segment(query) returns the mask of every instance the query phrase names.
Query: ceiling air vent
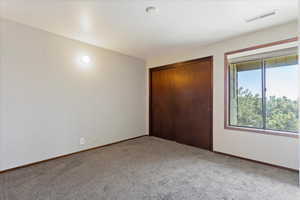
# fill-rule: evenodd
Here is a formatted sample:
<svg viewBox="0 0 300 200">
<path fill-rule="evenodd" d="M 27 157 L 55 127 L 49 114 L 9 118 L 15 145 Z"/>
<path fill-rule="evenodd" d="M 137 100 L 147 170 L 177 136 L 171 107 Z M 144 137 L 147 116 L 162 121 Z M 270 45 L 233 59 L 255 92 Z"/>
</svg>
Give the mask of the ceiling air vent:
<svg viewBox="0 0 300 200">
<path fill-rule="evenodd" d="M 259 15 L 251 18 L 249 18 L 245 20 L 247 23 L 262 19 L 276 14 L 276 11 L 275 10 L 273 11 Z"/>
</svg>

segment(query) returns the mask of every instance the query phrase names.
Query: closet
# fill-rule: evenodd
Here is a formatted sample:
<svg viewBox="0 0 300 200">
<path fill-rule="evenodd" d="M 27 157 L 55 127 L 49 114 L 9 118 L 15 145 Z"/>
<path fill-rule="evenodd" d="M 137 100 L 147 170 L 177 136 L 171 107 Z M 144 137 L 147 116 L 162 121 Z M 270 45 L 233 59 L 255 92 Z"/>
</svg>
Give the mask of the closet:
<svg viewBox="0 0 300 200">
<path fill-rule="evenodd" d="M 203 149 L 212 150 L 212 87 L 212 66 L 213 58 L 210 57 L 200 59 L 178 63 L 150 69 L 150 135 L 177 142 L 198 147 Z"/>
</svg>

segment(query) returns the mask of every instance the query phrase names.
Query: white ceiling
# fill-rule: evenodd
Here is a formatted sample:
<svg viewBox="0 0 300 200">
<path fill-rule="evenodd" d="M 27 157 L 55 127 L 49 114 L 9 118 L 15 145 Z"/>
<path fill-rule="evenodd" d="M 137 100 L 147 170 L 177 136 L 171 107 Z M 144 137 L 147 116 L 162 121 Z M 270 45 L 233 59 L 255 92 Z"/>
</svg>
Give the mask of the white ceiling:
<svg viewBox="0 0 300 200">
<path fill-rule="evenodd" d="M 297 0 L 0 0 L 2 8 L 1 16 L 6 18 L 60 35 L 137 57 L 145 59 L 176 49 L 181 48 L 185 49 L 191 46 L 198 46 L 205 45 L 245 33 L 250 32 L 291 21 L 297 19 L 298 9 Z M 244 20 L 255 16 L 272 10 L 276 10 L 278 14 L 255 22 L 247 23 Z M 150 15 L 145 12 L 146 6 L 156 6 L 160 11 L 154 15 Z"/>
</svg>

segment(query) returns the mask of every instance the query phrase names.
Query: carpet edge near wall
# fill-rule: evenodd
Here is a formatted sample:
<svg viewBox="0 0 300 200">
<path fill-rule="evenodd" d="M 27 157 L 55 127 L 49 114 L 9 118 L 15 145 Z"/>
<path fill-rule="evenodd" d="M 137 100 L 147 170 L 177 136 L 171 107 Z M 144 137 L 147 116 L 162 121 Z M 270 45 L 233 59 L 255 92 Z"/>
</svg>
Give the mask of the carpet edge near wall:
<svg viewBox="0 0 300 200">
<path fill-rule="evenodd" d="M 11 171 L 19 169 L 24 168 L 35 165 L 42 163 L 47 162 L 58 159 L 63 158 L 77 154 L 97 149 L 102 148 L 116 144 L 122 143 L 128 141 L 136 139 L 143 137 L 150 136 L 147 134 L 142 134 L 142 135 L 126 139 L 107 144 L 94 147 L 85 149 L 84 150 L 76 151 L 72 153 L 62 154 L 64 155 L 57 156 L 43 160 L 42 160 L 35 162 L 30 163 L 23 165 L 18 166 L 6 169 L 0 170 L 0 174 Z"/>
</svg>

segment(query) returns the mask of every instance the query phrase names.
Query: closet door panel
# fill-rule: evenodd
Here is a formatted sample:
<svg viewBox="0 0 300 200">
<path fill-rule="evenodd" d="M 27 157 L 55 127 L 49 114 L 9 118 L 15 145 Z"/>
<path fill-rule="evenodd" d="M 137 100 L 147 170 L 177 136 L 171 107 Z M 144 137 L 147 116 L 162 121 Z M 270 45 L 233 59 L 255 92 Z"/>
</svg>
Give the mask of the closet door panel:
<svg viewBox="0 0 300 200">
<path fill-rule="evenodd" d="M 154 71 L 151 72 L 151 86 L 152 84 L 151 93 L 151 125 L 152 123 L 151 131 L 151 135 L 162 138 L 170 140 L 175 140 L 174 127 L 174 103 L 175 99 L 174 92 L 174 79 L 176 68 L 170 68 L 166 69 Z"/>
<path fill-rule="evenodd" d="M 189 63 L 176 69 L 176 79 L 175 81 L 176 85 L 175 89 L 176 103 L 175 101 L 176 109 L 176 116 L 174 119 L 174 123 L 175 137 L 177 142 L 210 150 L 211 148 L 211 139 L 212 112 L 211 108 L 212 98 L 212 83 L 211 78 L 212 74 L 211 61 L 210 59 L 203 60 Z"/>
</svg>

